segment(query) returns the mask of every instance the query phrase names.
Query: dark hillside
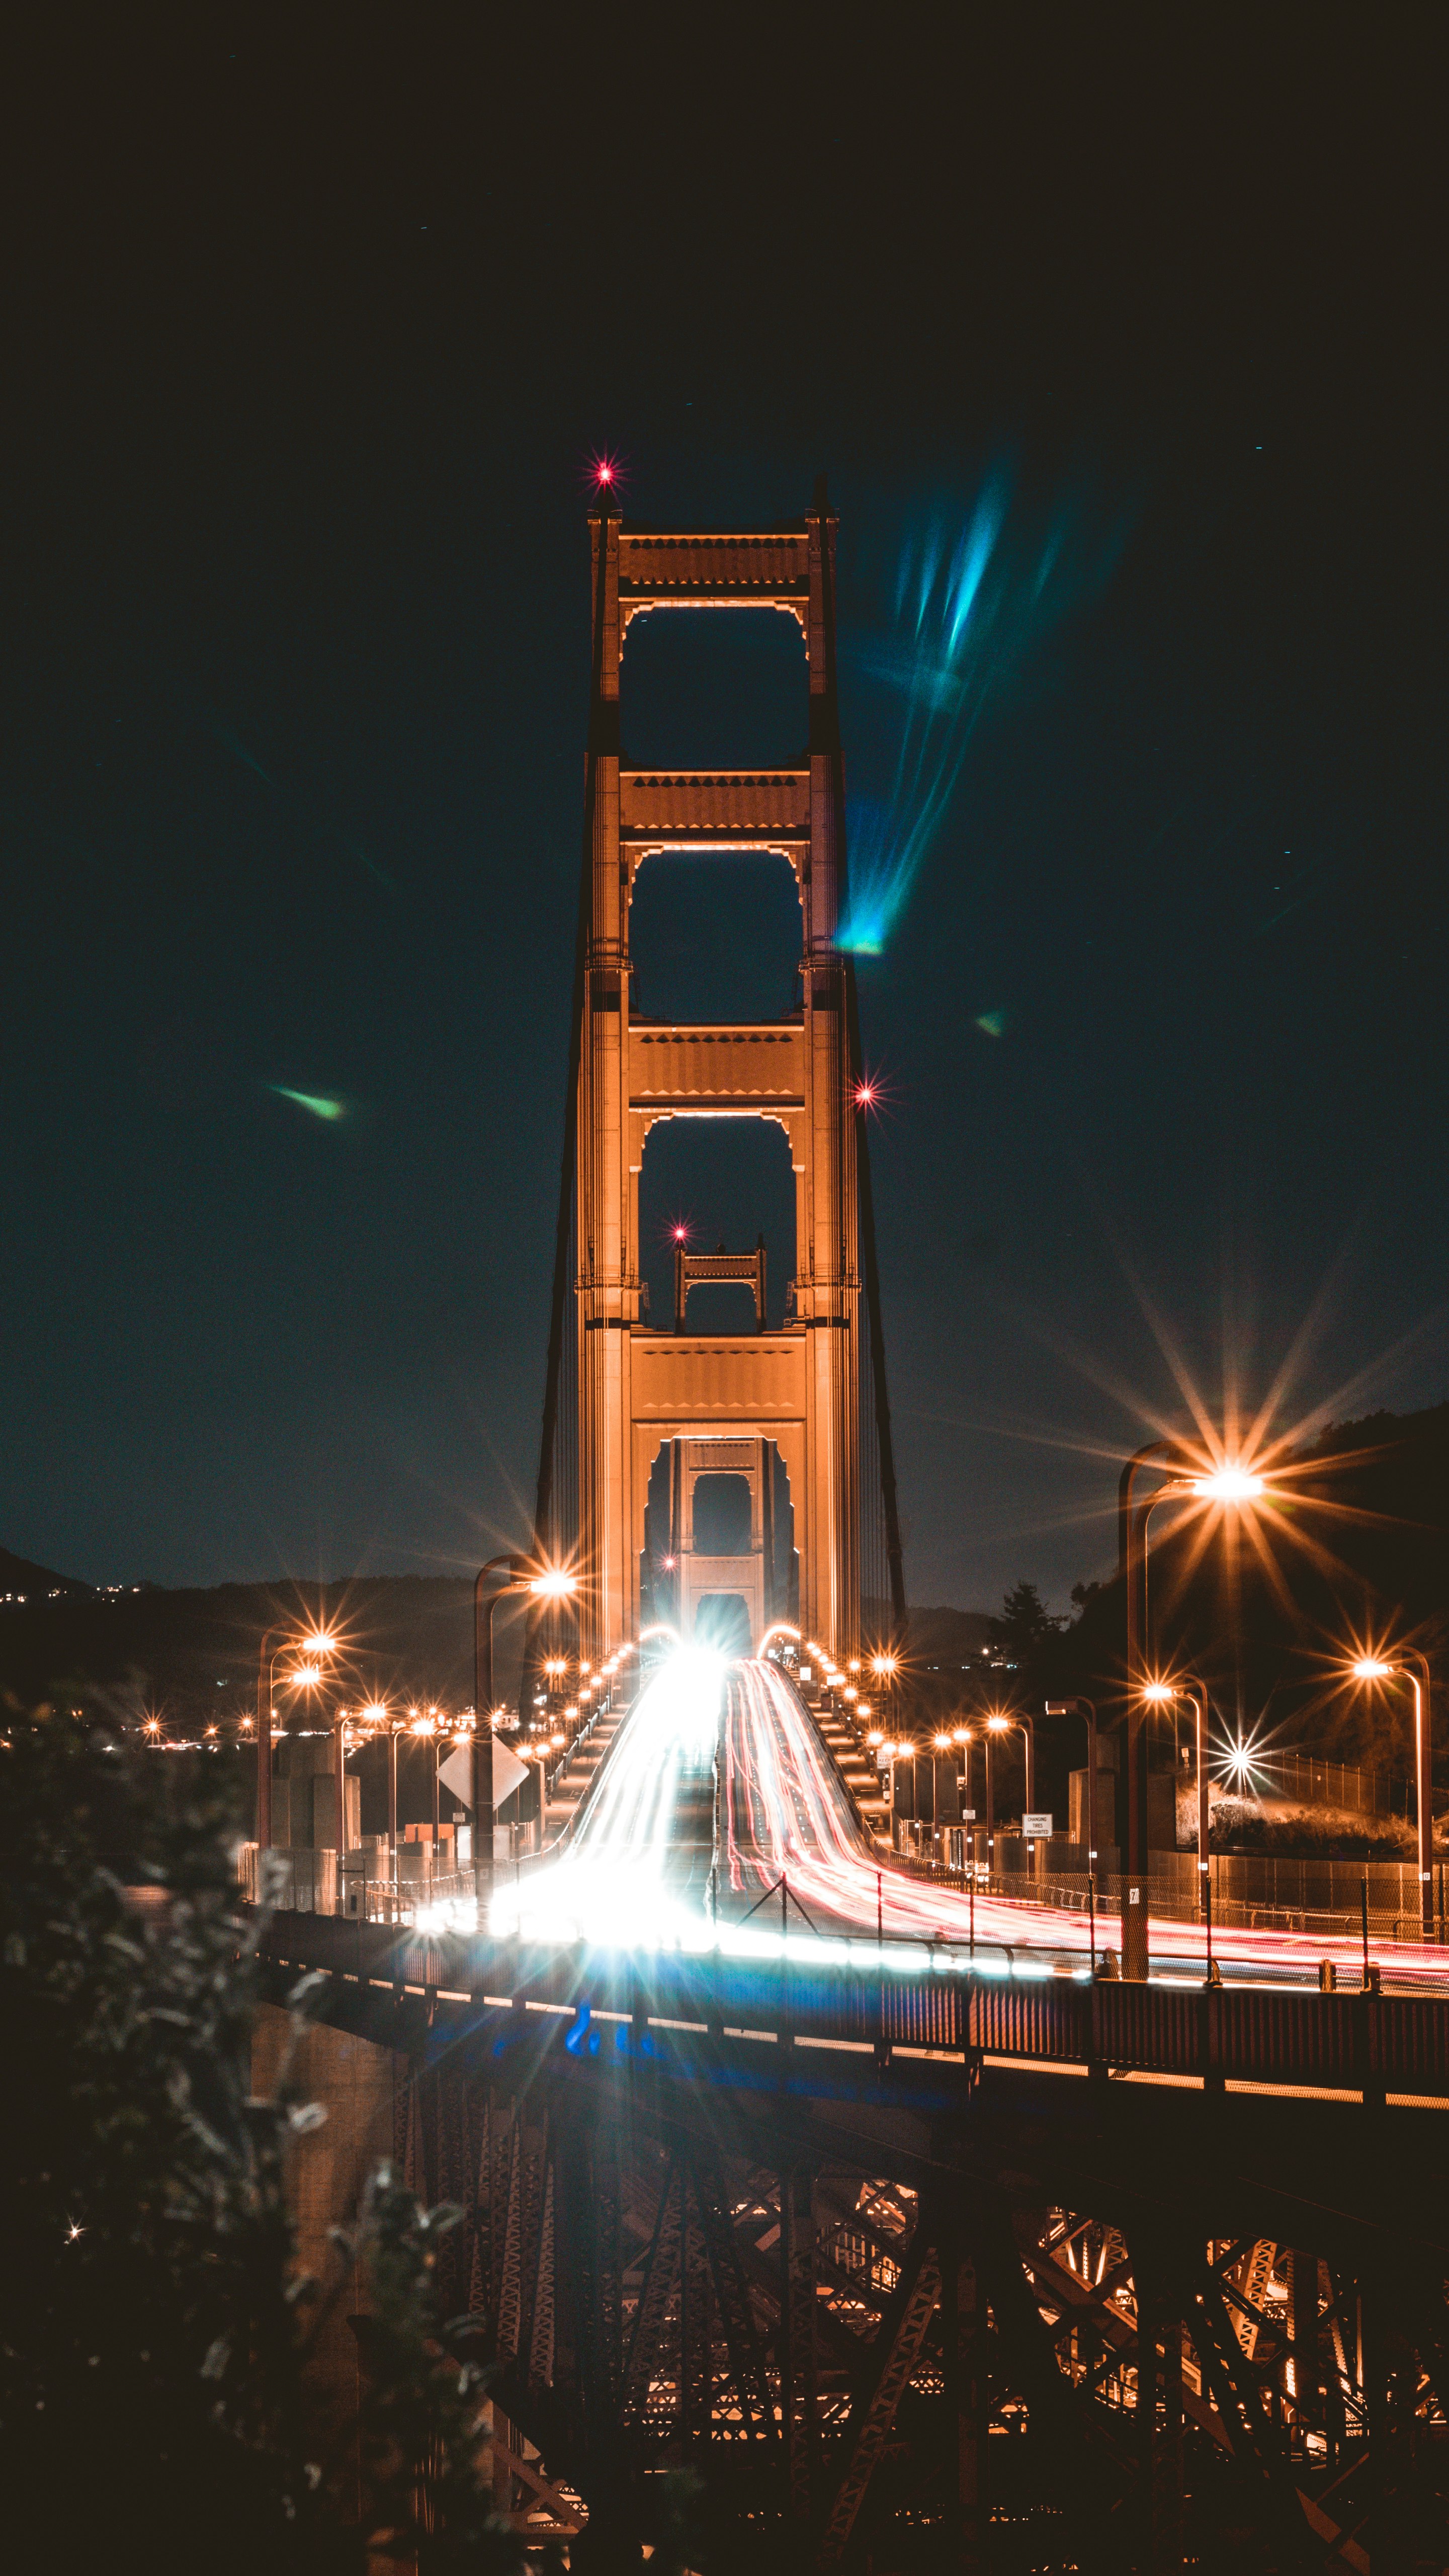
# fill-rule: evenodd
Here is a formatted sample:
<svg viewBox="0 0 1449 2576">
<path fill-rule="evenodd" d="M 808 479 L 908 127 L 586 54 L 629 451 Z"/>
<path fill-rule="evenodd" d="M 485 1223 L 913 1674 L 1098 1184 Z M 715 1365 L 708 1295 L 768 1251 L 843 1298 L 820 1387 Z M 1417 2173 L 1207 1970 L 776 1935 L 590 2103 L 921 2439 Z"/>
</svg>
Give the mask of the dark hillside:
<svg viewBox="0 0 1449 2576">
<path fill-rule="evenodd" d="M 465 1577 L 374 1577 L 322 1586 L 224 1585 L 209 1589 L 82 1593 L 0 1605 L 0 1688 L 25 1704 L 35 1704 L 63 1683 L 81 1684 L 106 1697 L 120 1715 L 154 1712 L 181 1733 L 244 1716 L 255 1708 L 258 1645 L 264 1628 L 283 1620 L 299 1634 L 319 1623 L 341 1640 L 342 1652 L 329 1670 L 330 1698 L 435 1700 L 445 1708 L 460 1709 L 472 1700 L 472 1583 Z M 516 1687 L 512 1614 L 499 1613 L 500 1690 Z"/>
<path fill-rule="evenodd" d="M 0 1606 L 27 1605 L 48 1599 L 90 1596 L 93 1587 L 0 1548 Z"/>
</svg>

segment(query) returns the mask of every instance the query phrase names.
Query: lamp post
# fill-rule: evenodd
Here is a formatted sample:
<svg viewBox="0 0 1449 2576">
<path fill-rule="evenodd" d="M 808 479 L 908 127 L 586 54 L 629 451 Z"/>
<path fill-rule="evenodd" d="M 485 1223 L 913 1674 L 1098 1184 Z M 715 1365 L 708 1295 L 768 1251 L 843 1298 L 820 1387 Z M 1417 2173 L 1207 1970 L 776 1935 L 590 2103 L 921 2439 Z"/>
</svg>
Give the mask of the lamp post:
<svg viewBox="0 0 1449 2576">
<path fill-rule="evenodd" d="M 398 1807 L 398 1727 L 394 1725 L 387 1705 L 375 1700 L 365 1705 L 361 1713 L 363 1719 L 376 1731 L 386 1725 L 388 1741 L 388 1841 L 390 1851 L 395 1852 L 397 1839 Z"/>
<path fill-rule="evenodd" d="M 1124 1979 L 1146 1980 L 1148 1973 L 1148 1912 L 1150 1893 L 1148 1846 L 1148 1733 L 1146 1687 L 1148 1526 L 1152 1512 L 1162 1503 L 1197 1500 L 1235 1509 L 1262 1494 L 1265 1480 L 1237 1461 L 1226 1461 L 1205 1473 L 1180 1451 L 1164 1456 L 1173 1446 L 1162 1438 L 1146 1445 L 1126 1461 L 1118 1486 L 1119 1571 L 1125 1587 L 1127 1705 L 1124 1731 L 1127 1796 L 1125 1867 L 1122 1879 L 1122 1972 Z M 1154 1472 L 1166 1478 L 1142 1499 L 1136 1494 L 1139 1477 Z"/>
<path fill-rule="evenodd" d="M 256 1837 L 260 1853 L 272 1847 L 271 1755 L 272 1751 L 271 1709 L 273 1672 L 278 1655 L 297 1647 L 321 1659 L 335 1651 L 335 1639 L 320 1629 L 299 1637 L 280 1622 L 264 1629 L 259 1646 L 256 1723 L 257 1759 Z M 286 1643 L 277 1647 L 268 1660 L 268 1647 L 274 1638 L 286 1639 Z"/>
<path fill-rule="evenodd" d="M 1002 1739 L 1010 1730 L 1023 1732 L 1025 1748 L 1024 1814 L 1033 1811 L 1034 1787 L 1034 1721 L 1028 1716 L 998 1712 L 987 1718 L 988 1858 L 994 1837 L 994 1802 L 992 1794 L 992 1769 L 990 1757 L 990 1736 Z"/>
<path fill-rule="evenodd" d="M 1431 1674 L 1427 1657 L 1419 1648 L 1395 1648 L 1395 1662 L 1369 1655 L 1357 1659 L 1351 1667 L 1354 1677 L 1368 1683 L 1398 1678 L 1409 1682 L 1414 1694 L 1415 1727 L 1416 1837 L 1422 1938 L 1431 1942 L 1435 1936 L 1432 1871 L 1432 1791 Z"/>
<path fill-rule="evenodd" d="M 1212 1941 L 1209 1783 L 1207 1738 L 1209 1707 L 1206 1686 L 1195 1676 L 1185 1676 L 1174 1686 L 1161 1681 L 1145 1684 L 1142 1695 L 1149 1705 L 1164 1706 L 1185 1698 L 1194 1709 L 1195 1735 L 1198 1875 L 1202 1916 L 1206 1930 L 1208 1979 L 1212 1981 Z"/>
<path fill-rule="evenodd" d="M 1048 1716 L 1079 1716 L 1086 1724 L 1088 1751 L 1087 1788 L 1087 1808 L 1089 1875 L 1095 1879 L 1098 1858 L 1097 1837 L 1097 1781 L 1098 1747 L 1096 1708 L 1092 1701 L 1080 1696 L 1065 1700 L 1044 1702 L 1044 1713 Z"/>
<path fill-rule="evenodd" d="M 972 1731 L 969 1727 L 959 1726 L 951 1730 L 951 1742 L 957 1749 L 962 1762 L 961 1786 L 963 1811 L 973 1808 L 971 1753 L 973 1738 Z"/>
<path fill-rule="evenodd" d="M 986 1798 L 986 1849 L 988 1884 L 994 1864 L 994 1777 L 993 1748 L 996 1741 L 1010 1729 L 1011 1720 L 1003 1714 L 997 1713 L 987 1716 L 983 1737 L 985 1760 Z"/>
<path fill-rule="evenodd" d="M 965 1839 L 964 1848 L 974 1863 L 974 1803 L 972 1797 L 971 1749 L 973 1740 L 971 1728 L 957 1725 L 943 1741 L 953 1750 L 956 1759 L 962 1766 L 957 1776 L 958 1800 Z"/>
<path fill-rule="evenodd" d="M 1098 1740 L 1095 1703 L 1079 1696 L 1067 1700 L 1044 1703 L 1044 1713 L 1049 1716 L 1074 1715 L 1082 1717 L 1086 1724 L 1088 1757 L 1087 1782 L 1089 1953 L 1093 1979 L 1096 1974 L 1096 1934 L 1097 1812 Z"/>
<path fill-rule="evenodd" d="M 340 1879 L 343 1861 L 347 1848 L 345 1787 L 346 1711 L 338 1710 L 334 1722 L 334 1773 L 337 1825 L 338 1870 Z M 338 1899 L 340 1911 L 342 1891 L 339 1883 Z"/>
<path fill-rule="evenodd" d="M 500 1600 L 506 1596 L 529 1593 L 540 1599 L 563 1599 L 577 1592 L 577 1577 L 557 1569 L 540 1570 L 525 1558 L 510 1554 L 489 1561 L 478 1571 L 474 1592 L 474 1725 L 472 1766 L 475 1893 L 480 1913 L 480 1929 L 486 1929 L 486 1909 L 491 1895 L 494 1855 L 495 1813 L 493 1791 L 493 1617 Z M 488 1577 L 502 1573 L 506 1579 L 491 1593 L 484 1613 L 483 1589 Z"/>
</svg>

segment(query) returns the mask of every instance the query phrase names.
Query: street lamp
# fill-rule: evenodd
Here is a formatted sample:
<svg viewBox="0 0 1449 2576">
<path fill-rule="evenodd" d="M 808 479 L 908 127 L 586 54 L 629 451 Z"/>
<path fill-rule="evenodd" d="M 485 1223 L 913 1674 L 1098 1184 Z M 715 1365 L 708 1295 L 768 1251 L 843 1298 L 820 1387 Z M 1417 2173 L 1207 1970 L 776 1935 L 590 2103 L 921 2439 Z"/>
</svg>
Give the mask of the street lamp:
<svg viewBox="0 0 1449 2576">
<path fill-rule="evenodd" d="M 1212 1978 L 1212 1945 L 1209 1776 L 1207 1735 L 1209 1715 L 1208 1697 L 1205 1685 L 1195 1676 L 1187 1676 L 1174 1686 L 1158 1680 L 1144 1685 L 1142 1697 L 1149 1705 L 1166 1706 L 1186 1698 L 1194 1709 L 1197 1776 L 1197 1842 L 1199 1883 L 1206 1931 L 1208 1978 Z"/>
<path fill-rule="evenodd" d="M 1238 1510 L 1264 1493 L 1264 1479 L 1240 1461 L 1224 1460 L 1206 1471 L 1163 1438 L 1146 1445 L 1126 1461 L 1120 1478 L 1118 1504 L 1119 1568 L 1125 1591 L 1127 1707 L 1124 1731 L 1127 1796 L 1125 1867 L 1122 1879 L 1122 1974 L 1126 1979 L 1145 1980 L 1148 1974 L 1148 1911 L 1150 1887 L 1147 1836 L 1148 1828 L 1146 1682 L 1148 1527 L 1152 1512 L 1162 1503 L 1196 1500 Z M 1140 1499 L 1136 1485 L 1145 1473 L 1166 1478 Z"/>
<path fill-rule="evenodd" d="M 1097 1782 L 1098 1764 L 1096 1707 L 1092 1701 L 1079 1696 L 1070 1699 L 1044 1702 L 1044 1713 L 1049 1716 L 1077 1715 L 1083 1718 L 1086 1724 L 1088 1757 L 1087 1780 L 1089 1952 L 1092 1976 L 1096 1975 L 1096 1878 L 1098 1851 L 1097 1846 Z"/>
<path fill-rule="evenodd" d="M 508 1554 L 487 1562 L 475 1579 L 474 1604 L 475 1687 L 472 1773 L 475 1894 L 481 1910 L 486 1907 L 491 1889 L 494 1853 L 493 1740 L 493 1618 L 499 1601 L 507 1595 L 530 1594 L 541 1601 L 562 1600 L 577 1592 L 577 1577 L 562 1569 L 539 1568 L 521 1556 Z M 499 1573 L 506 1578 L 490 1595 L 484 1615 L 483 1588 L 488 1578 Z M 479 1928 L 487 1928 L 485 1914 Z"/>
<path fill-rule="evenodd" d="M 1092 1701 L 1080 1696 L 1069 1699 L 1044 1702 L 1044 1714 L 1050 1717 L 1079 1716 L 1085 1721 L 1088 1745 L 1087 1806 L 1089 1875 L 1095 1877 L 1098 1857 L 1097 1836 L 1097 1782 L 1098 1748 L 1096 1708 Z"/>
<path fill-rule="evenodd" d="M 421 1739 L 432 1740 L 436 1734 L 436 1712 L 418 1712 L 414 1717 L 408 1732 Z M 433 1774 L 433 1826 L 432 1845 L 435 1856 L 439 1839 L 440 1805 L 437 1760 L 435 1755 Z"/>
<path fill-rule="evenodd" d="M 1369 1684 L 1396 1678 L 1408 1681 L 1414 1693 L 1417 1867 L 1419 1877 L 1421 1930 L 1425 1941 L 1435 1938 L 1432 1874 L 1432 1744 L 1430 1699 L 1431 1677 L 1428 1659 L 1420 1649 L 1396 1648 L 1396 1662 L 1370 1655 L 1356 1659 L 1351 1668 L 1354 1677 Z"/>
<path fill-rule="evenodd" d="M 374 1700 L 365 1705 L 360 1714 L 376 1733 L 386 1726 L 389 1752 L 388 1769 L 388 1841 L 390 1850 L 395 1852 L 397 1839 L 398 1808 L 397 1755 L 399 1728 L 393 1724 L 390 1711 L 385 1703 Z"/>
<path fill-rule="evenodd" d="M 346 1824 L 345 1775 L 346 1729 L 349 1712 L 339 1708 L 334 1719 L 334 1770 L 337 1813 L 337 1843 L 339 1879 L 348 1845 Z M 338 1894 L 339 1908 L 341 1903 L 342 1891 L 339 1884 Z"/>
<path fill-rule="evenodd" d="M 963 1771 L 958 1777 L 958 1787 L 962 1794 L 959 1800 L 966 1839 L 965 1847 L 974 1860 L 974 1810 L 971 1789 L 971 1762 L 972 1730 L 965 1726 L 959 1725 L 952 1729 L 946 1740 L 963 1764 Z"/>
<path fill-rule="evenodd" d="M 1025 1747 L 1024 1813 L 1032 1813 L 1034 1806 L 1034 1722 L 1029 1715 L 1001 1712 L 988 1716 L 987 1726 L 999 1739 L 1011 1730 L 1023 1732 Z M 988 1758 L 988 1783 L 990 1780 L 990 1764 Z"/>
<path fill-rule="evenodd" d="M 272 1674 L 279 1655 L 296 1647 L 321 1660 L 335 1651 L 336 1640 L 322 1629 L 300 1637 L 290 1633 L 282 1623 L 276 1623 L 264 1630 L 259 1647 L 256 1724 L 257 1744 L 257 1796 L 256 1837 L 260 1853 L 271 1847 L 272 1815 L 271 1784 L 271 1716 Z M 286 1645 L 277 1647 L 268 1661 L 267 1649 L 273 1638 L 286 1638 Z"/>
<path fill-rule="evenodd" d="M 1011 1730 L 1013 1720 L 1003 1712 L 995 1712 L 987 1715 L 983 1737 L 985 1756 L 986 1802 L 986 1834 L 988 1879 L 993 1867 L 994 1843 L 994 1766 L 992 1756 L 994 1743 Z"/>
</svg>

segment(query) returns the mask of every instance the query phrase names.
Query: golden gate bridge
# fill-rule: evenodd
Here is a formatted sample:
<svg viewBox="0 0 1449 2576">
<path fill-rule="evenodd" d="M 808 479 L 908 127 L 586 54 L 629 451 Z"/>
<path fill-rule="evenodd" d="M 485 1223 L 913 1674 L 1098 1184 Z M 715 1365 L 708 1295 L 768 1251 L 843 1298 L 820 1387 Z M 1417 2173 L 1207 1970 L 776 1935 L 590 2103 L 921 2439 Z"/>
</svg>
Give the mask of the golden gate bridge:
<svg viewBox="0 0 1449 2576">
<path fill-rule="evenodd" d="M 494 2494 L 519 2527 L 576 2537 L 594 2566 L 639 2566 L 665 2465 L 692 2465 L 708 2498 L 703 2567 L 744 2546 L 780 2565 L 985 2566 L 1019 2543 L 1035 2566 L 1175 2569 L 1246 2530 L 1265 2569 L 1439 2565 L 1449 2461 L 1448 2004 L 1379 1990 L 1352 1941 L 1152 1919 L 1141 1799 L 1132 1798 L 1118 1967 L 1094 1908 L 919 1875 L 882 1849 L 858 1792 L 866 1735 L 845 1671 L 902 1644 L 905 1610 L 853 963 L 836 942 L 848 875 L 834 631 L 834 523 L 823 492 L 793 527 L 735 535 L 626 528 L 603 492 L 591 525 L 593 666 L 570 1068 L 534 1544 L 521 1708 L 534 1704 L 569 1618 L 609 1716 L 587 1726 L 589 1777 L 572 1815 L 525 1865 L 496 1858 L 491 1691 L 479 1689 L 471 1754 L 478 1847 L 473 1878 L 400 1922 L 395 1903 L 319 1917 L 264 1903 L 258 1943 L 279 1996 L 299 1968 L 322 1970 L 335 2029 L 394 2059 L 397 2158 L 420 2193 L 457 2201 L 464 2221 L 439 2258 L 443 2297 L 474 2312 L 493 2364 Z M 795 766 L 766 772 L 631 769 L 620 748 L 620 659 L 636 618 L 746 606 L 794 618 L 809 662 L 810 743 Z M 666 1119 L 766 1118 L 787 1135 L 796 1195 L 796 1274 L 773 1321 L 756 1252 L 709 1256 L 757 1300 L 752 1331 L 692 1329 L 684 1264 L 671 1325 L 651 1322 L 641 1276 L 638 1188 L 650 1134 Z M 652 856 L 771 852 L 793 869 L 803 924 L 798 1008 L 769 1024 L 660 1023 L 634 1011 L 628 922 L 637 872 Z M 749 1545 L 697 1548 L 694 1498 L 712 1472 L 749 1488 Z M 703 1611 L 733 1601 L 747 1652 L 712 1650 Z M 1425 1982 L 1439 1963 L 1425 1942 L 1397 1954 Z"/>
</svg>

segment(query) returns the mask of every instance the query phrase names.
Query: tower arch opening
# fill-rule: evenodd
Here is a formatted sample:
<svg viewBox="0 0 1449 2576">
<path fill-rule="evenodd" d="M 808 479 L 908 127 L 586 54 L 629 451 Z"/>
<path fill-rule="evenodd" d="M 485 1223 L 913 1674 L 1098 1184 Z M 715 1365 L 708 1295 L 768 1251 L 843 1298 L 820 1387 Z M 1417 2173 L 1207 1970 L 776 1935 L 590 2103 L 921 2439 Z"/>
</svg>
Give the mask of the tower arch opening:
<svg viewBox="0 0 1449 2576">
<path fill-rule="evenodd" d="M 793 615 L 768 608 L 737 607 L 719 618 L 665 605 L 644 614 L 630 613 L 627 600 L 620 677 L 622 756 L 627 765 L 774 767 L 798 761 L 809 737 L 808 669 L 801 627 Z"/>
<path fill-rule="evenodd" d="M 728 1556 L 747 1553 L 753 1544 L 751 1481 L 746 1475 L 714 1472 L 701 1475 L 694 1485 L 690 1545 L 697 1553 Z"/>
<path fill-rule="evenodd" d="M 686 1314 L 677 1313 L 677 1253 L 749 1255 L 763 1245 L 765 1256 L 765 1324 L 773 1329 L 785 1321 L 796 1271 L 797 1187 L 789 1138 L 778 1120 L 754 1114 L 685 1114 L 660 1117 L 649 1129 L 638 1182 L 639 1276 L 647 1284 L 650 1322 L 656 1329 L 725 1334 L 753 1331 L 757 1321 L 750 1282 L 734 1279 L 690 1281 Z"/>
<path fill-rule="evenodd" d="M 651 852 L 641 860 L 633 881 L 629 921 L 629 951 L 634 1011 L 639 1017 L 671 1022 L 766 1022 L 787 1019 L 798 1010 L 802 943 L 800 888 L 789 859 L 777 852 L 738 849 Z"/>
<path fill-rule="evenodd" d="M 778 1441 L 767 1437 L 698 1437 L 684 1430 L 659 1443 L 648 1468 L 638 1594 L 645 1619 L 666 1621 L 687 1641 L 714 1642 L 700 1630 L 704 1602 L 726 1594 L 744 1603 L 748 1641 L 729 1652 L 755 1651 L 768 1626 L 782 1618 L 798 1623 L 799 1561 L 789 1465 Z"/>
</svg>

